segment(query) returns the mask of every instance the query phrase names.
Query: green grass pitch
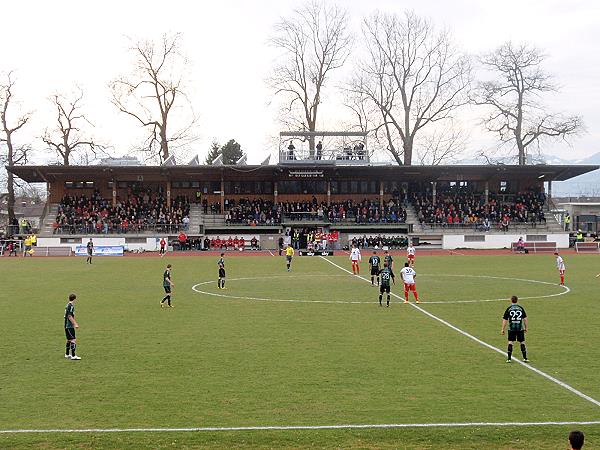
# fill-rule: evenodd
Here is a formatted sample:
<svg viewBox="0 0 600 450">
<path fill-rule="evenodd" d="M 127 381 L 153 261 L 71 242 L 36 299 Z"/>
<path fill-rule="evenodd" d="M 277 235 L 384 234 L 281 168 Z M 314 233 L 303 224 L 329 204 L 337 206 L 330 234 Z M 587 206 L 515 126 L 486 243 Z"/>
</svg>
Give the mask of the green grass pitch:
<svg viewBox="0 0 600 450">
<path fill-rule="evenodd" d="M 600 421 L 600 407 L 518 364 L 506 364 L 504 357 L 395 298 L 390 308 L 379 308 L 376 288 L 319 257 L 295 257 L 291 274 L 286 272 L 283 257 L 227 255 L 227 291 L 216 289 L 217 257 L 182 257 L 96 258 L 90 267 L 83 258 L 0 258 L 1 296 L 0 426 L 1 430 L 301 426 L 373 424 L 402 424 Z M 600 397 L 600 280 L 594 277 L 600 270 L 599 255 L 566 255 L 568 293 L 560 287 L 552 255 L 456 256 L 417 257 L 417 285 L 423 309 L 504 352 L 507 338 L 500 336 L 501 316 L 511 295 L 535 298 L 521 300 L 531 321 L 527 342 L 532 366 L 599 401 Z M 0 448 L 276 448 L 547 449 L 566 448 L 568 431 L 577 427 L 586 433 L 586 448 L 600 448 L 600 425 L 491 426 L 394 428 L 87 433 L 0 433 Z M 82 361 L 64 360 L 63 314 L 68 293 L 77 292 L 78 348 Z M 161 309 L 162 273 L 167 262 L 173 264 L 174 309 Z M 347 257 L 335 257 L 328 260 L 349 270 Z M 362 264 L 362 276 L 368 278 L 367 263 Z M 402 296 L 400 282 L 392 291 Z"/>
</svg>

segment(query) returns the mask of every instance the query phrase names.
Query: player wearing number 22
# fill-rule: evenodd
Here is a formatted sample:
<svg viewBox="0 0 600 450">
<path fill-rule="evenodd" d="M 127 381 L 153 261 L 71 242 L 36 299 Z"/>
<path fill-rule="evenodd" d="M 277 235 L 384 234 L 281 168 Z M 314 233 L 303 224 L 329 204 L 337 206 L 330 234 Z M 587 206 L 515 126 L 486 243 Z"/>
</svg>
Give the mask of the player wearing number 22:
<svg viewBox="0 0 600 450">
<path fill-rule="evenodd" d="M 416 288 L 416 284 L 415 280 L 416 276 L 416 271 L 411 267 L 409 262 L 406 262 L 403 268 L 400 272 L 402 278 L 404 282 L 404 290 L 405 302 L 403 303 L 408 303 L 409 291 L 412 291 L 415 299 L 416 303 L 420 303 L 418 295 Z"/>
<path fill-rule="evenodd" d="M 504 335 L 508 323 L 508 336 L 507 363 L 510 363 L 512 359 L 513 343 L 519 341 L 524 363 L 529 361 L 527 358 L 527 352 L 525 342 L 525 334 L 528 330 L 528 319 L 524 308 L 517 304 L 518 300 L 518 296 L 511 296 L 511 305 L 506 310 L 503 316 L 501 334 Z"/>
</svg>

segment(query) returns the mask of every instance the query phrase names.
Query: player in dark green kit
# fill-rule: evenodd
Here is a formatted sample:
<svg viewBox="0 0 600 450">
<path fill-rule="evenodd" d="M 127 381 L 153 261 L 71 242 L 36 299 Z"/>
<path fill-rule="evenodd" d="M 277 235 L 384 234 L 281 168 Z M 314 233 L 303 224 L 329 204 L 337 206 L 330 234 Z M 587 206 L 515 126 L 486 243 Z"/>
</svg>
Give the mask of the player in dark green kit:
<svg viewBox="0 0 600 450">
<path fill-rule="evenodd" d="M 68 302 L 65 308 L 64 325 L 66 338 L 65 359 L 78 360 L 82 358 L 76 355 L 76 334 L 75 330 L 80 327 L 75 319 L 75 308 L 74 303 L 76 299 L 76 294 L 70 294 Z"/>
<path fill-rule="evenodd" d="M 86 262 L 87 263 L 92 264 L 93 251 L 94 245 L 92 239 L 93 238 L 90 238 L 86 246 L 87 257 Z"/>
<path fill-rule="evenodd" d="M 371 283 L 373 287 L 374 285 L 374 280 L 376 277 L 377 281 L 377 285 L 379 286 L 380 282 L 379 277 L 380 263 L 381 261 L 379 256 L 378 256 L 376 251 L 374 251 L 372 256 L 369 259 L 369 264 L 371 275 Z"/>
<path fill-rule="evenodd" d="M 220 258 L 217 263 L 218 265 L 218 288 L 221 289 L 225 289 L 225 268 L 224 253 L 221 253 Z"/>
<path fill-rule="evenodd" d="M 384 262 L 384 267 L 379 271 L 380 283 L 379 305 L 382 306 L 382 297 L 384 292 L 388 293 L 387 294 L 387 301 L 386 306 L 389 307 L 390 303 L 390 298 L 391 282 L 395 284 L 395 279 L 394 274 L 390 267 L 389 267 L 387 262 Z"/>
<path fill-rule="evenodd" d="M 172 287 L 174 287 L 174 284 L 171 279 L 171 264 L 168 264 L 163 274 L 163 286 L 166 296 L 160 301 L 161 308 L 165 306 L 163 302 L 167 301 L 168 307 L 171 308 L 175 307 L 171 303 L 171 299 Z"/>
<path fill-rule="evenodd" d="M 503 316 L 501 334 L 504 335 L 508 323 L 508 336 L 507 363 L 511 363 L 512 357 L 513 345 L 514 341 L 519 341 L 524 363 L 525 362 L 529 362 L 525 343 L 525 334 L 528 330 L 528 319 L 524 308 L 517 304 L 518 300 L 518 296 L 512 296 L 511 299 L 512 304 L 506 310 Z"/>
<path fill-rule="evenodd" d="M 384 263 L 386 263 L 390 270 L 393 270 L 393 263 L 394 261 L 392 257 L 386 249 L 384 252 Z"/>
</svg>

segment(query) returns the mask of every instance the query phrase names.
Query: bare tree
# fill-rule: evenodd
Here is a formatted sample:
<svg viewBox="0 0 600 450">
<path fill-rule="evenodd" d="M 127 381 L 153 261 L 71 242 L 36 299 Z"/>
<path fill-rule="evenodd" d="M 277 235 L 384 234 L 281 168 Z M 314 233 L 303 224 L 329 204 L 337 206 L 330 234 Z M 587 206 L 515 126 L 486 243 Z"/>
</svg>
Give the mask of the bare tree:
<svg viewBox="0 0 600 450">
<path fill-rule="evenodd" d="M 134 68 L 130 75 L 121 77 L 111 82 L 112 102 L 120 111 L 133 118 L 141 125 L 150 131 L 141 148 L 150 158 L 155 158 L 162 162 L 171 156 L 174 150 L 186 146 L 194 139 L 193 130 L 196 123 L 196 118 L 186 93 L 187 88 L 184 79 L 187 66 L 187 60 L 181 51 L 181 34 L 163 35 L 160 43 L 144 40 L 135 43 L 131 49 L 134 55 Z M 177 117 L 177 111 L 185 108 L 188 112 L 182 117 Z M 174 122 L 179 122 L 175 127 Z"/>
<path fill-rule="evenodd" d="M 540 68 L 546 56 L 538 49 L 525 44 L 519 45 L 507 42 L 494 51 L 481 57 L 480 60 L 483 67 L 494 74 L 496 79 L 479 83 L 476 93 L 475 104 L 489 106 L 489 113 L 482 119 L 486 129 L 499 135 L 501 145 L 513 145 L 517 148 L 519 165 L 526 164 L 527 149 L 531 146 L 538 146 L 543 139 L 560 137 L 564 139 L 583 130 L 583 119 L 579 116 L 567 116 L 549 112 L 540 101 L 542 94 L 557 91 L 557 87 L 553 84 L 550 76 Z"/>
<path fill-rule="evenodd" d="M 376 13 L 363 21 L 362 32 L 367 51 L 366 56 L 358 63 L 358 74 L 350 83 L 349 90 L 365 97 L 377 108 L 380 118 L 376 131 L 379 138 L 386 142 L 386 148 L 398 164 L 412 165 L 414 148 L 418 143 L 417 138 L 427 132 L 435 133 L 437 128 L 443 128 L 450 121 L 457 110 L 468 103 L 471 78 L 471 68 L 469 58 L 458 51 L 454 46 L 448 30 L 436 31 L 432 23 L 407 11 L 404 16 Z M 450 147 L 442 151 L 447 154 L 453 145 L 450 140 Z"/>
<path fill-rule="evenodd" d="M 290 129 L 315 132 L 317 124 L 319 106 L 322 102 L 324 89 L 332 71 L 342 67 L 349 55 L 352 42 L 348 27 L 348 17 L 346 11 L 336 6 L 330 6 L 318 0 L 311 0 L 298 10 L 289 18 L 283 18 L 275 25 L 274 34 L 270 41 L 273 46 L 281 50 L 282 54 L 278 63 L 267 81 L 277 95 L 285 97 L 285 105 L 281 113 L 284 124 Z M 310 154 L 314 155 L 315 143 L 313 137 L 309 141 Z"/>
<path fill-rule="evenodd" d="M 466 147 L 467 138 L 467 134 L 463 127 L 453 121 L 449 121 L 443 129 L 439 127 L 429 133 L 424 133 L 420 135 L 415 143 L 417 157 L 421 165 L 434 165 L 447 164 L 453 162 L 456 156 L 464 151 Z"/>
<path fill-rule="evenodd" d="M 0 83 L 0 119 L 2 127 L 0 137 L 0 142 L 6 146 L 6 154 L 2 156 L 4 161 L 8 166 L 12 166 L 26 163 L 29 150 L 29 146 L 20 146 L 16 144 L 13 139 L 13 135 L 29 122 L 32 113 L 24 113 L 20 115 L 14 120 L 9 120 L 9 108 L 14 100 L 13 95 L 13 89 L 16 83 L 13 77 L 13 71 L 5 75 Z M 7 182 L 8 202 L 7 206 L 9 222 L 11 224 L 15 217 L 14 209 L 15 201 L 15 182 L 14 175 L 8 171 L 7 176 Z"/>
<path fill-rule="evenodd" d="M 91 138 L 84 139 L 81 128 L 81 124 L 86 124 L 93 126 L 81 111 L 81 104 L 83 97 L 83 91 L 78 88 L 78 92 L 70 99 L 62 95 L 54 94 L 49 98 L 56 110 L 56 125 L 54 129 L 46 129 L 42 137 L 43 142 L 61 158 L 65 166 L 69 166 L 72 161 L 71 156 L 77 152 L 84 153 L 84 158 L 88 156 L 90 152 L 95 156 L 98 150 L 103 150 L 104 146 L 97 143 Z"/>
</svg>

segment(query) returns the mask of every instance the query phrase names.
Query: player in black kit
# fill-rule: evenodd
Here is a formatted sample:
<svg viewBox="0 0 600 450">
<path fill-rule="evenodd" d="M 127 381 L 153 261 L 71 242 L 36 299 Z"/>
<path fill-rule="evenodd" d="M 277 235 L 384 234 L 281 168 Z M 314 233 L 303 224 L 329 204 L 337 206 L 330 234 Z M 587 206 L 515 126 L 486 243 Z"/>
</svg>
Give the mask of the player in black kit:
<svg viewBox="0 0 600 450">
<path fill-rule="evenodd" d="M 86 263 L 92 264 L 92 260 L 94 244 L 93 243 L 92 238 L 90 238 L 87 244 L 87 256 Z"/>
<path fill-rule="evenodd" d="M 504 335 L 508 323 L 508 336 L 507 363 L 512 362 L 513 343 L 516 341 L 520 343 L 520 346 L 523 357 L 523 362 L 529 362 L 527 355 L 527 351 L 525 343 L 525 334 L 528 330 L 528 319 L 524 308 L 517 304 L 518 300 L 518 297 L 513 295 L 511 298 L 511 305 L 506 310 L 503 316 L 501 334 Z"/>
<path fill-rule="evenodd" d="M 379 278 L 380 264 L 381 261 L 379 256 L 378 256 L 376 251 L 374 251 L 372 256 L 371 256 L 369 260 L 369 264 L 371 276 L 371 283 L 373 287 L 375 278 L 377 279 L 377 285 L 379 286 L 380 282 Z"/>
<path fill-rule="evenodd" d="M 225 268 L 224 253 L 221 253 L 220 258 L 218 261 L 218 288 L 221 289 L 225 289 Z"/>
<path fill-rule="evenodd" d="M 384 262 L 384 268 L 379 271 L 379 274 L 381 282 L 380 286 L 379 303 L 382 307 L 382 301 L 383 293 L 386 292 L 387 294 L 387 302 L 386 306 L 389 307 L 390 303 L 390 294 L 391 286 L 390 282 L 393 282 L 395 285 L 395 279 L 393 271 L 389 267 L 387 262 Z"/>
</svg>

